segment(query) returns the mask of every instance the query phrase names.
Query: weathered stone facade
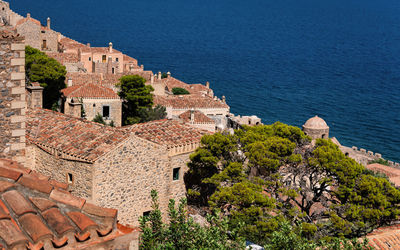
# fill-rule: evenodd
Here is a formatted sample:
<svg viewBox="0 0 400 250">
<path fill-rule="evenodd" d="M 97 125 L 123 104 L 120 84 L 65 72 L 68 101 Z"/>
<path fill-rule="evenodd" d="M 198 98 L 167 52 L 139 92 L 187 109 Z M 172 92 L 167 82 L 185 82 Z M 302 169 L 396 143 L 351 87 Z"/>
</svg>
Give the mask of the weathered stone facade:
<svg viewBox="0 0 400 250">
<path fill-rule="evenodd" d="M 39 83 L 35 82 L 35 83 L 30 84 L 32 85 L 26 87 L 26 93 L 27 107 L 30 108 L 42 108 L 43 106 L 43 87 L 41 87 Z"/>
<path fill-rule="evenodd" d="M 26 111 L 25 92 L 25 46 L 23 38 L 11 31 L 4 29 L 0 31 L 0 112 L 0 158 L 10 158 L 19 161 L 23 161 L 23 157 L 25 154 L 25 118 L 24 116 Z"/>
</svg>

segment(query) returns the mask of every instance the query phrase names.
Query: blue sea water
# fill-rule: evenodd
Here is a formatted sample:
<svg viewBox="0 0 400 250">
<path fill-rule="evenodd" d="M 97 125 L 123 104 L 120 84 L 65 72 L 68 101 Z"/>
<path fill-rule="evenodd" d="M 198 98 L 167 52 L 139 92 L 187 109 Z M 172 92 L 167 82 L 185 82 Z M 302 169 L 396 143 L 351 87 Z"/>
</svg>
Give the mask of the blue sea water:
<svg viewBox="0 0 400 250">
<path fill-rule="evenodd" d="M 342 144 L 349 146 L 353 145 L 382 153 L 385 158 L 400 162 L 400 0 L 394 0 L 278 0 L 119 0 L 115 1 L 97 0 L 9 0 L 13 10 L 24 15 L 28 12 L 44 24 L 49 15 L 52 19 L 52 28 L 83 43 L 91 42 L 92 46 L 106 46 L 111 40 L 117 49 L 135 58 L 149 70 L 171 72 L 177 78 L 190 83 L 202 83 L 209 81 L 217 96 L 225 95 L 232 111 L 237 114 L 250 115 L 254 114 L 262 118 L 264 123 L 272 123 L 278 120 L 293 125 L 300 126 L 311 116 L 318 115 L 325 119 L 331 129 L 331 136 L 337 137 Z"/>
</svg>

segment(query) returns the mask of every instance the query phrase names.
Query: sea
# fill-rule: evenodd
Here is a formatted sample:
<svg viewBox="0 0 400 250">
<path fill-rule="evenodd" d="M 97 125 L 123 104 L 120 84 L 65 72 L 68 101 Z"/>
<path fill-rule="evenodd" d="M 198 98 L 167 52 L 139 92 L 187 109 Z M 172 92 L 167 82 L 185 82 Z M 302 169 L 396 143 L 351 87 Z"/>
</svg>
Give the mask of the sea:
<svg viewBox="0 0 400 250">
<path fill-rule="evenodd" d="M 165 72 L 170 71 L 173 76 L 188 83 L 204 83 L 208 81 L 217 96 L 225 95 L 233 113 L 243 115 L 258 115 L 266 125 L 278 121 L 300 127 L 308 118 L 317 115 L 323 118 L 330 127 L 330 135 L 335 137 L 345 146 L 355 146 L 380 153 L 387 159 L 400 162 L 400 0 L 394 0 L 180 0 L 9 0 L 11 8 L 22 15 L 29 13 L 45 25 L 47 17 L 51 18 L 51 28 L 82 43 L 105 47 L 112 41 L 115 48 L 135 58 L 149 70 Z"/>
</svg>

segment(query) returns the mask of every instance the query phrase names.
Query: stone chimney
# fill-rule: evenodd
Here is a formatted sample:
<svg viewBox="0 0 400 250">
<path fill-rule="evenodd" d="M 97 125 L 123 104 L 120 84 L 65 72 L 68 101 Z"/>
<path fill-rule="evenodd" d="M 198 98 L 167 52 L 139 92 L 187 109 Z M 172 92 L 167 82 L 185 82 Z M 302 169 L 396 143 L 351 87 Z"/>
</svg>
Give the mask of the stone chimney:
<svg viewBox="0 0 400 250">
<path fill-rule="evenodd" d="M 151 77 L 151 84 L 154 84 L 154 81 L 155 75 L 152 74 Z"/>
<path fill-rule="evenodd" d="M 159 71 L 157 76 L 158 80 L 161 80 L 162 78 L 162 73 Z"/>
<path fill-rule="evenodd" d="M 50 29 L 51 27 L 51 21 L 49 16 L 47 19 L 47 28 Z"/>
<path fill-rule="evenodd" d="M 141 63 L 140 67 L 143 71 L 144 69 L 144 65 L 142 64 Z"/>
<path fill-rule="evenodd" d="M 207 86 L 205 87 L 210 88 L 210 84 L 207 80 L 206 85 Z"/>
<path fill-rule="evenodd" d="M 28 19 L 32 17 L 31 16 L 30 13 L 27 13 L 27 17 Z"/>
<path fill-rule="evenodd" d="M 168 70 L 167 74 L 167 78 L 170 78 L 171 76 L 171 74 Z"/>
<path fill-rule="evenodd" d="M 195 117 L 195 111 L 196 110 L 192 109 L 190 111 L 190 122 L 193 123 L 194 123 Z"/>
<path fill-rule="evenodd" d="M 27 107 L 30 108 L 42 108 L 43 106 L 43 90 L 44 88 L 40 86 L 40 84 L 36 82 L 35 82 L 30 85 L 26 87 L 27 97 L 26 95 L 27 101 Z"/>
<path fill-rule="evenodd" d="M 111 41 L 109 44 L 109 53 L 113 53 L 113 45 Z"/>
<path fill-rule="evenodd" d="M 222 98 L 222 102 L 225 103 L 226 103 L 226 98 L 223 94 Z"/>
<path fill-rule="evenodd" d="M 67 87 L 69 87 L 73 86 L 73 81 L 70 77 L 67 82 Z"/>
<path fill-rule="evenodd" d="M 81 118 L 82 103 L 76 98 L 72 98 L 70 102 L 68 103 L 69 107 L 69 115 L 70 115 L 77 118 Z"/>
<path fill-rule="evenodd" d="M 91 44 L 89 43 L 87 43 L 87 47 L 91 47 Z"/>
<path fill-rule="evenodd" d="M 107 62 L 107 72 L 108 74 L 112 74 L 112 58 L 113 57 L 109 56 Z"/>
</svg>

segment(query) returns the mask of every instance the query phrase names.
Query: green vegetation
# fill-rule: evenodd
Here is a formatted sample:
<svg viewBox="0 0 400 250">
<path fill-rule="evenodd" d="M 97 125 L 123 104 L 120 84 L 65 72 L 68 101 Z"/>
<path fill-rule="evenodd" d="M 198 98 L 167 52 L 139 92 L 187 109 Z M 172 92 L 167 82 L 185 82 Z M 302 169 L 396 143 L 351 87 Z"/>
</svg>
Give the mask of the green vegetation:
<svg viewBox="0 0 400 250">
<path fill-rule="evenodd" d="M 172 89 L 172 93 L 175 95 L 186 95 L 191 93 L 187 90 L 183 88 L 177 87 Z"/>
<path fill-rule="evenodd" d="M 282 224 L 287 223 L 296 230 L 301 226 L 301 233 L 297 233 L 303 242 L 319 245 L 336 241 L 361 237 L 375 228 L 389 223 L 397 218 L 400 212 L 397 205 L 400 201 L 400 192 L 387 179 L 370 173 L 361 165 L 346 156 L 329 140 L 318 139 L 315 145 L 311 144 L 309 139 L 300 129 L 277 122 L 271 125 L 248 127 L 235 131 L 234 135 L 218 133 L 204 136 L 201 141 L 202 145 L 190 156 L 189 171 L 185 176 L 189 204 L 199 207 L 206 211 L 217 209 L 222 215 L 228 217 L 229 230 L 237 230 L 242 237 L 258 244 L 271 245 L 275 234 L 282 231 Z"/>
<path fill-rule="evenodd" d="M 157 105 L 157 106 L 153 108 L 149 108 L 141 109 L 139 112 L 140 122 L 147 122 L 155 120 L 165 119 L 167 115 L 166 110 L 166 108 L 160 105 Z"/>
<path fill-rule="evenodd" d="M 123 121 L 125 125 L 137 123 L 141 122 L 143 114 L 152 107 L 153 103 L 153 97 L 151 93 L 154 89 L 149 85 L 145 85 L 146 80 L 142 77 L 137 75 L 128 75 L 120 78 L 120 82 L 116 85 L 121 88 L 118 94 L 124 101 L 123 106 Z"/>
<path fill-rule="evenodd" d="M 61 89 L 65 88 L 65 82 L 66 68 L 53 58 L 49 58 L 46 54 L 40 51 L 29 46 L 26 46 L 25 51 L 26 58 L 25 59 L 25 72 L 28 82 L 38 82 L 44 88 L 43 95 L 43 104 L 44 108 L 51 109 L 58 109 L 58 102 L 61 94 L 60 91 Z"/>
<path fill-rule="evenodd" d="M 377 163 L 380 164 L 384 165 L 389 166 L 389 164 L 388 160 L 387 160 L 380 158 L 378 159 L 376 159 L 369 162 L 369 164 Z"/>
<path fill-rule="evenodd" d="M 106 123 L 103 118 L 101 114 L 97 113 L 93 120 L 91 121 L 98 123 L 105 125 L 106 125 Z"/>
<path fill-rule="evenodd" d="M 149 215 L 140 218 L 140 228 L 142 232 L 140 240 L 140 249 L 147 249 L 151 250 L 156 249 L 240 249 L 244 249 L 244 240 L 237 236 L 236 231 L 228 231 L 228 225 L 226 219 L 221 219 L 217 216 L 207 216 L 207 226 L 201 226 L 193 221 L 193 219 L 187 217 L 187 213 L 185 209 L 186 205 L 186 199 L 181 200 L 176 209 L 174 200 L 170 200 L 169 204 L 168 219 L 168 224 L 162 223 L 161 213 L 158 202 L 158 196 L 156 191 L 152 190 L 151 194 L 152 200 L 152 210 Z"/>
</svg>

